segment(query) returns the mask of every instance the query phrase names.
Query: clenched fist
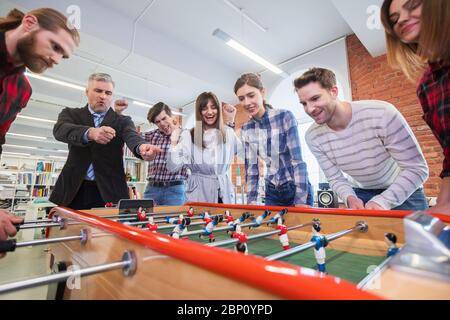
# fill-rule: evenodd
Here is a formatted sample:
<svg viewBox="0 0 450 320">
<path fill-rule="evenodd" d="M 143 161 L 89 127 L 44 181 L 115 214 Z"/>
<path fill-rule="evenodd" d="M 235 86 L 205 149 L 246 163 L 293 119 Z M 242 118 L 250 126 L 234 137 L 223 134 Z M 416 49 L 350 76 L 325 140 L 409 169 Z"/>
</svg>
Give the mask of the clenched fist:
<svg viewBox="0 0 450 320">
<path fill-rule="evenodd" d="M 116 131 L 113 128 L 104 126 L 105 127 L 95 128 L 90 128 L 88 131 L 88 139 L 89 141 L 93 141 L 99 144 L 105 145 L 109 143 L 114 139 L 116 135 Z"/>
<path fill-rule="evenodd" d="M 119 100 L 116 100 L 114 104 L 114 109 L 117 114 L 121 115 L 128 107 L 128 101 L 123 99 Z"/>
<path fill-rule="evenodd" d="M 222 103 L 223 112 L 223 116 L 225 123 L 234 123 L 237 111 L 237 108 L 234 106 L 230 104 L 226 103 Z"/>
<path fill-rule="evenodd" d="M 139 151 L 142 158 L 147 161 L 151 161 L 155 159 L 157 155 L 161 153 L 162 150 L 160 148 L 153 145 L 147 144 L 143 144 L 139 146 Z"/>
</svg>

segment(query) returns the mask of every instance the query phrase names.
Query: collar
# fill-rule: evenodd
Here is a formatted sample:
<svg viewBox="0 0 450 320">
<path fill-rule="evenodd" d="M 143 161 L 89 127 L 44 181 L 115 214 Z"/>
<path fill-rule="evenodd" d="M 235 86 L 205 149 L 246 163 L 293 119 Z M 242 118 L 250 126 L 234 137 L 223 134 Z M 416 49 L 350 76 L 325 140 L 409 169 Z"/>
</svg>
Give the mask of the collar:
<svg viewBox="0 0 450 320">
<path fill-rule="evenodd" d="M 0 76 L 2 76 L 17 73 L 24 73 L 25 71 L 25 67 L 17 67 L 13 64 L 13 60 L 7 50 L 5 32 L 0 32 Z"/>
<path fill-rule="evenodd" d="M 109 107 L 108 110 L 102 113 L 98 113 L 94 112 L 94 111 L 88 103 L 88 108 L 89 112 L 93 115 L 96 114 L 101 116 L 105 116 L 109 110 Z"/>
</svg>

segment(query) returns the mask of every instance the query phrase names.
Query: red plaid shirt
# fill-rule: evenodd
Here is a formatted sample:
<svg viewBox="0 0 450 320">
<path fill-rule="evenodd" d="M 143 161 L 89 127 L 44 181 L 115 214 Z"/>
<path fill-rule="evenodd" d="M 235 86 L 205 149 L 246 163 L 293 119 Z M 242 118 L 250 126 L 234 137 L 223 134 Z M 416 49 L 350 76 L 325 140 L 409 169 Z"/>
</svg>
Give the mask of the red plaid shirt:
<svg viewBox="0 0 450 320">
<path fill-rule="evenodd" d="M 26 68 L 22 67 L 18 68 L 13 65 L 11 58 L 7 51 L 4 32 L 0 32 L 0 155 L 1 153 L 1 147 L 5 142 L 5 136 L 18 113 L 24 108 L 25 108 L 31 96 L 32 92 L 31 86 L 24 74 Z"/>
<path fill-rule="evenodd" d="M 441 178 L 450 176 L 450 66 L 444 66 L 437 64 L 431 64 L 424 74 L 419 84 L 417 91 L 424 113 L 423 117 L 425 121 L 430 127 L 443 148 L 445 157 L 443 165 L 443 170 L 441 174 Z"/>
<path fill-rule="evenodd" d="M 171 144 L 170 136 L 165 135 L 158 129 L 150 132 L 145 133 L 145 140 L 151 144 L 159 147 L 162 151 L 154 160 L 149 163 L 148 170 L 148 174 L 147 179 L 156 181 L 161 182 L 182 181 L 186 180 L 188 176 L 186 168 L 183 167 L 182 169 L 176 172 L 172 173 L 167 170 L 167 162 L 166 158 Z"/>
</svg>

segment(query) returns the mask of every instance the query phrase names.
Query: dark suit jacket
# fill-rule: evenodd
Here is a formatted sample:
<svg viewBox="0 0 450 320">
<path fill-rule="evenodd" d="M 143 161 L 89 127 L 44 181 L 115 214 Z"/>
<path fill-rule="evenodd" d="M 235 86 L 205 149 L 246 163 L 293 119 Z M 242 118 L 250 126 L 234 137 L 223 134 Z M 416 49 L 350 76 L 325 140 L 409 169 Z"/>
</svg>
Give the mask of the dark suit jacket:
<svg viewBox="0 0 450 320">
<path fill-rule="evenodd" d="M 61 206 L 68 206 L 75 197 L 86 175 L 89 165 L 93 164 L 97 186 L 105 203 L 111 202 L 116 203 L 122 199 L 130 199 L 124 170 L 123 155 L 124 141 L 139 159 L 141 157 L 135 153 L 138 146 L 147 142 L 138 134 L 130 117 L 118 115 L 110 108 L 100 126 L 109 126 L 116 130 L 116 136 L 108 145 L 101 145 L 94 142 L 84 144 L 82 139 L 86 131 L 94 125 L 93 117 L 87 106 L 83 108 L 66 108 L 61 112 L 53 130 L 53 134 L 58 141 L 68 143 L 69 153 L 67 161 L 58 179 L 50 198 L 51 202 Z"/>
</svg>

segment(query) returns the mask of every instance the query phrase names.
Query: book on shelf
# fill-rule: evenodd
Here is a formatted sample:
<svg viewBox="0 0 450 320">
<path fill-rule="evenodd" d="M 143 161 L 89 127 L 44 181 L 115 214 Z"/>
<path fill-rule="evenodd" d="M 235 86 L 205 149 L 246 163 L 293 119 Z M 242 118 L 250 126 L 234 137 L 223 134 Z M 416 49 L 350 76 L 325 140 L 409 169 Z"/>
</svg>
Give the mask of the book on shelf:
<svg viewBox="0 0 450 320">
<path fill-rule="evenodd" d="M 52 168 L 53 164 L 51 162 L 47 162 L 39 161 L 36 165 L 36 171 L 39 172 L 52 172 Z"/>
<path fill-rule="evenodd" d="M 37 198 L 46 197 L 49 195 L 49 189 L 45 187 L 34 187 L 33 190 L 33 197 L 39 197 Z"/>
</svg>

